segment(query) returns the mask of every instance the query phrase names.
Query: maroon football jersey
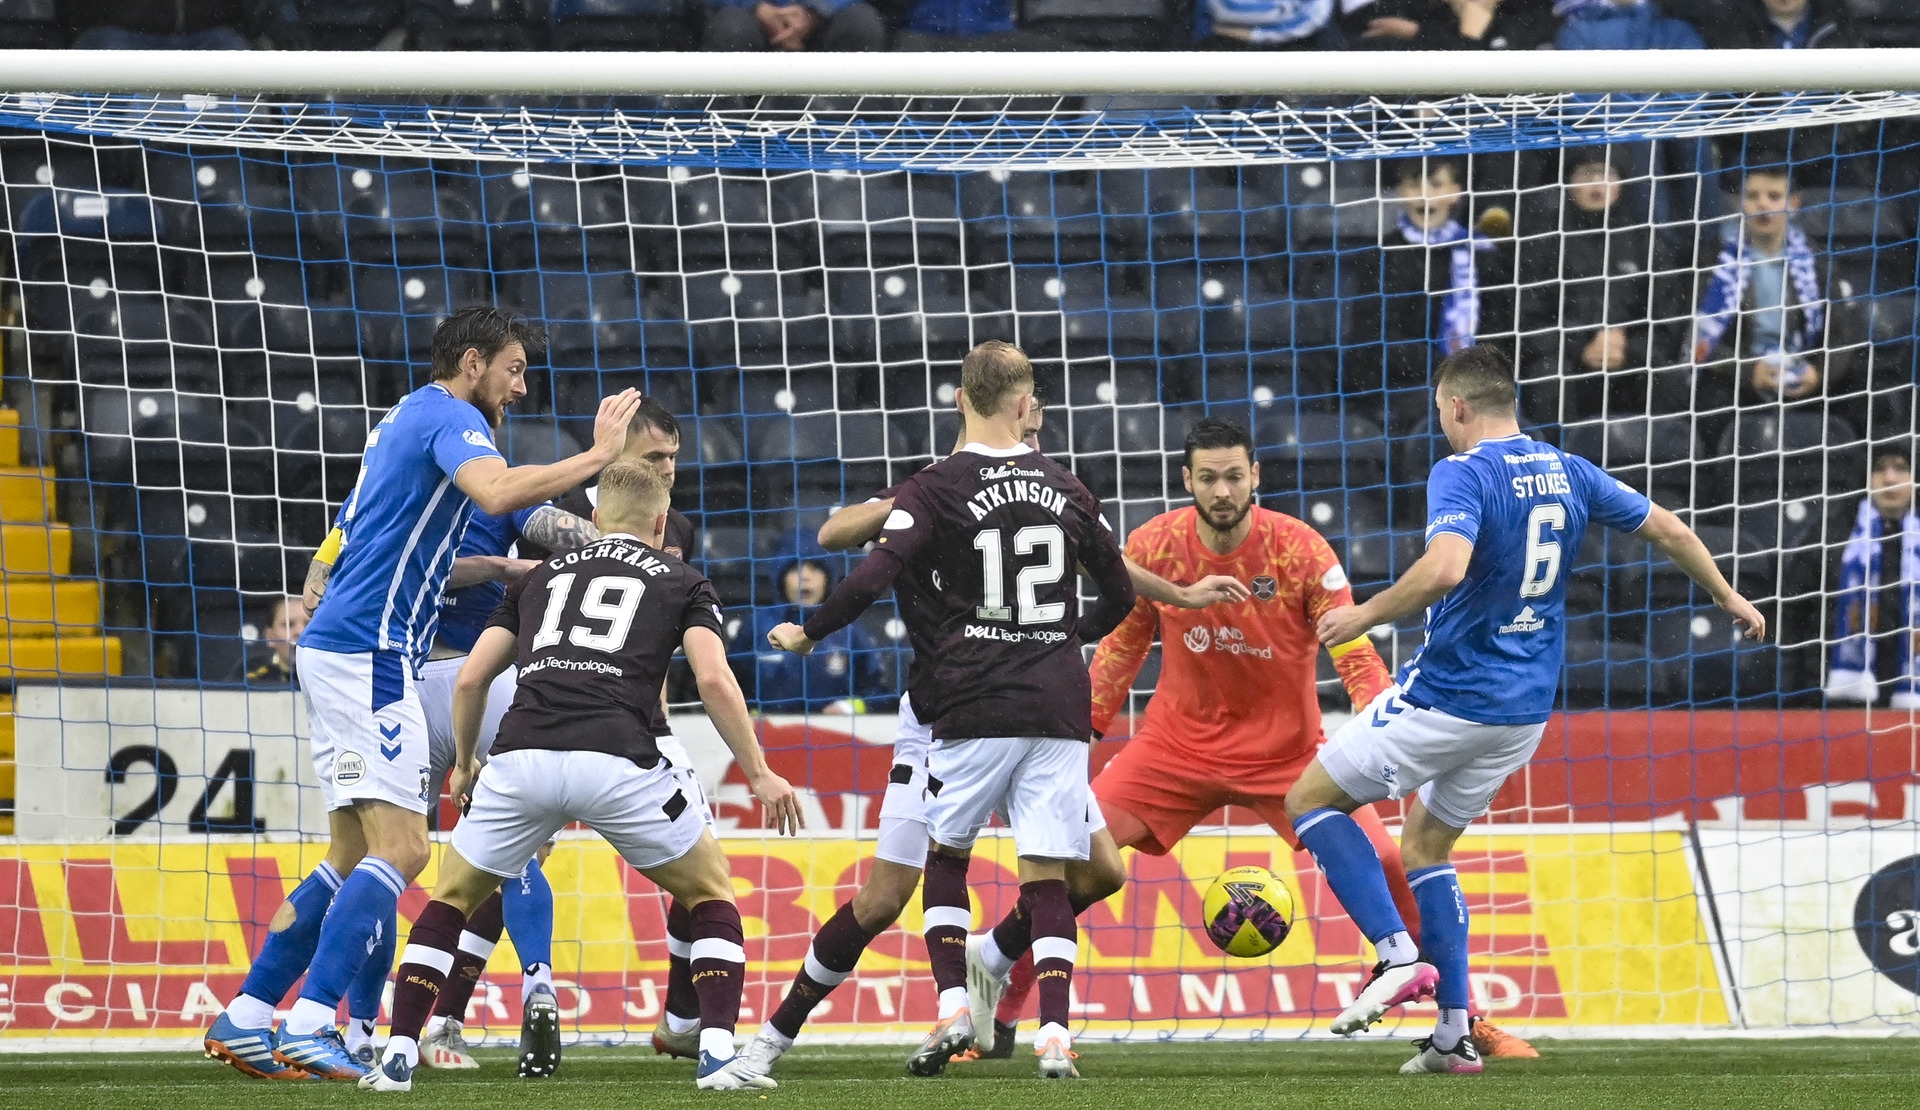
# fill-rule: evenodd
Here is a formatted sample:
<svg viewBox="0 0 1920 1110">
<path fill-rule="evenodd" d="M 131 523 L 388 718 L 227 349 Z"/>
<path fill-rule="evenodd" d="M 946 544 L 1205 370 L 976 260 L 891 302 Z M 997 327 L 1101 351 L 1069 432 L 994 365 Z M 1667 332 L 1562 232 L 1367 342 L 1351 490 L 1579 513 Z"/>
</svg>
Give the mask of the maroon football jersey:
<svg viewBox="0 0 1920 1110">
<path fill-rule="evenodd" d="M 1070 470 L 1028 448 L 996 450 L 972 446 L 921 471 L 901 486 L 874 550 L 901 560 L 903 574 L 926 586 L 925 604 L 901 612 L 928 664 L 921 683 L 913 689 L 916 712 L 938 740 L 995 737 L 1089 738 L 1091 689 L 1084 659 L 1076 568 L 1084 568 L 1101 588 L 1103 609 L 1129 610 L 1134 600 L 1120 549 L 1101 513 L 1099 503 Z"/>
<path fill-rule="evenodd" d="M 518 679 L 513 703 L 501 721 L 493 752 L 527 749 L 602 751 L 651 767 L 660 758 L 654 739 L 669 732 L 659 696 L 671 658 L 690 627 L 704 627 L 723 637 L 720 603 L 709 581 L 676 558 L 627 535 L 615 534 L 545 561 L 516 582 L 488 624 L 516 634 Z"/>
</svg>

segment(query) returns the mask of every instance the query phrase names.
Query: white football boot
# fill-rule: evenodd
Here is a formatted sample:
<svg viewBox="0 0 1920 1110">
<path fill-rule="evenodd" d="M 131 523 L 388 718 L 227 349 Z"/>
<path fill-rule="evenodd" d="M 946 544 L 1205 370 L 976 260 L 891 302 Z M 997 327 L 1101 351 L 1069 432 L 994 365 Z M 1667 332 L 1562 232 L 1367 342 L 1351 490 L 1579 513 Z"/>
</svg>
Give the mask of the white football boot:
<svg viewBox="0 0 1920 1110">
<path fill-rule="evenodd" d="M 1400 1074 L 1482 1074 L 1484 1066 L 1471 1036 L 1461 1038 L 1452 1050 L 1443 1052 L 1434 1047 L 1432 1037 L 1419 1038 L 1415 1043 L 1419 1053 L 1399 1068 Z"/>
<path fill-rule="evenodd" d="M 1363 1031 L 1378 1021 L 1390 1010 L 1405 1003 L 1432 996 L 1438 984 L 1439 974 L 1432 964 L 1422 962 L 1393 966 L 1383 961 L 1375 966 L 1371 977 L 1353 1002 L 1332 1021 L 1331 1031 L 1338 1035 L 1347 1035 Z"/>
<path fill-rule="evenodd" d="M 982 1057 L 991 1052 L 995 1045 L 995 1014 L 1007 987 L 1007 979 L 994 974 L 981 957 L 985 935 L 973 935 L 968 938 L 966 950 L 967 986 L 970 1018 L 975 1034 L 974 1048 Z"/>
<path fill-rule="evenodd" d="M 481 1066 L 472 1053 L 472 1048 L 463 1038 L 463 1022 L 448 1019 L 436 1032 L 422 1038 L 419 1043 L 419 1066 L 433 1069 L 452 1070 L 475 1070 Z"/>
</svg>

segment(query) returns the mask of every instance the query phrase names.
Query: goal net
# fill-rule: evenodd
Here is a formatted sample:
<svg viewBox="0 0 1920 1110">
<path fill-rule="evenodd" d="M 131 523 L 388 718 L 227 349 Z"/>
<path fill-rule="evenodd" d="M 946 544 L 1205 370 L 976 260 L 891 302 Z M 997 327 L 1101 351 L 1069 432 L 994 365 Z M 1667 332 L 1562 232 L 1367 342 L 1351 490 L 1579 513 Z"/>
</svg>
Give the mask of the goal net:
<svg viewBox="0 0 1920 1110">
<path fill-rule="evenodd" d="M 323 854 L 326 819 L 305 749 L 305 710 L 277 661 L 280 613 L 353 481 L 368 427 L 426 376 L 428 338 L 451 308 L 492 301 L 544 323 L 549 343 L 499 436 L 513 462 L 551 461 L 588 442 L 599 397 L 636 385 L 679 417 L 677 503 L 700 528 L 692 559 L 727 602 L 731 650 L 775 768 L 806 789 L 807 835 L 772 839 L 682 676 L 672 691 L 730 854 L 749 939 L 748 1025 L 772 1010 L 822 923 L 866 874 L 907 648 L 888 602 L 803 666 L 763 659 L 756 643 L 820 568 L 831 581 L 850 565 L 813 542 L 821 521 L 952 449 L 959 358 L 987 338 L 1016 341 L 1037 364 L 1046 453 L 1070 463 L 1122 534 L 1184 502 L 1182 442 L 1204 415 L 1252 428 L 1265 506 L 1303 518 L 1330 540 L 1362 598 L 1391 582 L 1421 551 L 1426 472 L 1448 449 L 1429 419 L 1432 366 L 1468 342 L 1499 344 L 1516 363 L 1525 425 L 1682 514 L 1778 633 L 1764 646 L 1739 646 L 1725 615 L 1639 540 L 1597 533 L 1564 560 L 1571 580 L 1563 702 L 1538 756 L 1461 844 L 1476 1007 L 1533 1033 L 1910 1026 L 1920 985 L 1920 792 L 1913 721 L 1920 530 L 1912 509 L 1920 95 L 1885 91 L 1717 93 L 1623 84 L 1563 57 L 1559 80 L 1594 93 L 1420 91 L 1257 96 L 1232 59 L 1208 58 L 1190 82 L 1040 95 L 918 96 L 855 86 L 804 95 L 524 95 L 452 88 L 434 96 L 30 91 L 0 93 L 1 529 L 10 696 L 0 700 L 0 793 L 13 798 L 0 854 L 0 1045 L 191 1042 L 237 987 L 279 901 Z M 1074 1012 L 1092 1037 L 1302 1036 L 1321 1029 L 1362 981 L 1372 956 L 1312 865 L 1244 809 L 1224 808 L 1166 857 L 1129 853 L 1129 887 L 1085 916 Z M 643 1040 L 662 1011 L 667 967 L 660 899 L 598 839 L 566 835 L 553 859 L 556 968 L 570 1033 L 590 1042 Z M 916 902 L 809 1026 L 817 1036 L 909 1038 L 934 1015 Z M 1271 958 L 1231 961 L 1205 940 L 1198 899 L 1215 874 L 1247 862 L 1270 867 L 1294 889 L 1299 924 Z M 507 940 L 475 996 L 467 1036 L 511 1037 L 518 1028 L 518 962 Z M 995 921 L 1017 892 L 1012 841 L 987 837 L 972 865 L 977 922 Z M 1394 666 L 1420 645 L 1414 625 L 1373 630 Z M 1332 727 L 1351 707 L 1329 664 L 1319 690 Z M 400 904 L 411 919 L 431 890 L 432 867 Z M 1136 712 L 1153 691 L 1159 649 L 1138 678 Z M 1223 617 L 1215 643 L 1248 640 Z"/>
</svg>

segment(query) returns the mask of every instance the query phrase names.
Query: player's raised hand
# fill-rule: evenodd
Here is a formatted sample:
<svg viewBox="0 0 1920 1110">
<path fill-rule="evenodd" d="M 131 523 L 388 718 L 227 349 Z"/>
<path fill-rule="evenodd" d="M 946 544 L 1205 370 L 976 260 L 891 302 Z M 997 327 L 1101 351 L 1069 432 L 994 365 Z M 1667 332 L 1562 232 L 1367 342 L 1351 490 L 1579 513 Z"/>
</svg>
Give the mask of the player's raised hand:
<svg viewBox="0 0 1920 1110">
<path fill-rule="evenodd" d="M 766 827 L 775 829 L 782 835 L 796 835 L 804 825 L 796 793 L 787 780 L 769 770 L 765 775 L 750 783 L 750 789 L 763 808 L 766 820 Z"/>
<path fill-rule="evenodd" d="M 1247 585 L 1230 576 L 1222 575 L 1209 575 L 1190 585 L 1181 588 L 1180 607 L 1194 609 L 1206 608 L 1217 603 L 1240 603 L 1249 600 L 1252 595 Z"/>
<path fill-rule="evenodd" d="M 1351 642 L 1366 633 L 1372 622 L 1360 606 L 1337 606 L 1323 614 L 1316 625 L 1316 637 L 1325 646 L 1332 647 Z"/>
<path fill-rule="evenodd" d="M 620 454 L 625 445 L 630 421 L 643 397 L 637 389 L 629 388 L 617 394 L 603 398 L 595 420 L 595 447 L 609 462 Z"/>
<path fill-rule="evenodd" d="M 1741 595 L 1734 593 L 1718 603 L 1719 607 L 1731 616 L 1736 625 L 1740 627 L 1745 637 L 1756 642 L 1766 640 L 1766 620 L 1757 608 Z"/>
<path fill-rule="evenodd" d="M 768 643 L 777 650 L 786 651 L 801 655 L 809 655 L 817 645 L 815 641 L 808 638 L 800 625 L 788 622 L 778 625 L 768 632 Z"/>
</svg>

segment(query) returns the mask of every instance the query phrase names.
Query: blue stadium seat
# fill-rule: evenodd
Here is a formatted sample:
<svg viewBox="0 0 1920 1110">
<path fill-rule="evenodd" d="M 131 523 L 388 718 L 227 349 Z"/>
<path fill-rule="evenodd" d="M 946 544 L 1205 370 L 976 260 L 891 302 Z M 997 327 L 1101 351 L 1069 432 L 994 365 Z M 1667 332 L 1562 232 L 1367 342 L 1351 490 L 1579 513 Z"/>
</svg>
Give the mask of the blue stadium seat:
<svg viewBox="0 0 1920 1110">
<path fill-rule="evenodd" d="M 672 253 L 654 260 L 659 268 L 684 272 L 734 270 L 772 270 L 774 263 L 774 237 L 768 185 L 764 178 L 704 171 L 679 180 L 672 188 L 670 215 L 675 237 L 660 244 Z"/>
<path fill-rule="evenodd" d="M 57 0 L 0 0 L 0 49 L 56 49 L 68 45 L 68 32 L 62 21 Z"/>
<path fill-rule="evenodd" d="M 822 175 L 812 179 L 811 195 L 783 194 L 779 219 L 818 222 L 825 264 L 831 267 L 881 268 L 919 263 L 928 266 L 955 265 L 960 259 L 960 230 L 953 184 L 942 178 L 899 173 L 842 176 Z"/>
<path fill-rule="evenodd" d="M 434 329 L 453 309 L 487 300 L 487 275 L 480 271 L 429 266 L 407 269 L 369 265 L 353 267 L 351 274 L 353 303 L 360 316 L 362 347 L 368 358 L 398 361 L 429 352 Z"/>
<path fill-rule="evenodd" d="M 549 46 L 556 50 L 690 50 L 695 48 L 693 13 L 682 0 L 550 0 Z"/>
<path fill-rule="evenodd" d="M 1292 311 L 1285 298 L 1261 285 L 1238 264 L 1197 267 L 1190 264 L 1174 264 L 1155 268 L 1153 302 L 1159 314 L 1161 350 L 1168 354 L 1186 354 L 1198 351 L 1273 351 L 1291 348 Z"/>
<path fill-rule="evenodd" d="M 503 173 L 491 173 L 482 178 L 486 222 L 491 230 L 495 270 L 546 269 L 636 270 L 628 229 L 626 180 L 621 175 L 601 173 L 567 176 L 521 168 Z"/>
<path fill-rule="evenodd" d="M 1004 213 L 967 221 L 973 259 L 989 263 L 997 262 L 1066 264 L 1095 261 L 1103 257 L 1103 226 L 1098 195 L 1092 190 L 1062 183 L 1055 175 L 1036 172 L 1010 173 L 1005 183 Z"/>
</svg>

